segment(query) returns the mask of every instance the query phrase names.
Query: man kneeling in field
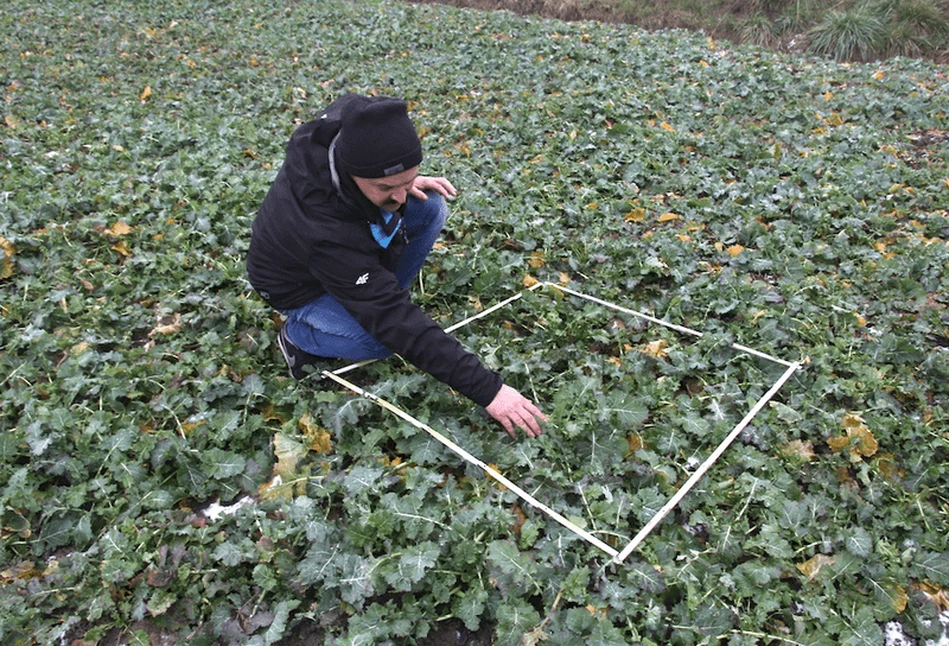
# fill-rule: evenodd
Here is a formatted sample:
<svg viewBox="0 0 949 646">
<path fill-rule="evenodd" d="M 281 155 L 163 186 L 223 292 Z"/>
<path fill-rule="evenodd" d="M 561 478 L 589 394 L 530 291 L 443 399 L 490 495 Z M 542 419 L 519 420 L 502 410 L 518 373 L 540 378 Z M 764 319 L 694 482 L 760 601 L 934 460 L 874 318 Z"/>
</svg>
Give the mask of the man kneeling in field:
<svg viewBox="0 0 949 646">
<path fill-rule="evenodd" d="M 263 298 L 286 317 L 277 339 L 293 378 L 303 378 L 303 367 L 325 357 L 359 360 L 381 358 L 396 353 L 485 408 L 513 438 L 517 426 L 533 438 L 540 434 L 545 416 L 530 400 L 508 385 L 412 302 L 407 287 L 420 271 L 447 217 L 446 198 L 455 196 L 457 189 L 445 178 L 419 175 L 422 147 L 403 100 L 350 94 L 333 102 L 316 119 L 299 127 L 291 137 L 283 164 L 254 221 L 247 265 L 250 282 Z"/>
</svg>

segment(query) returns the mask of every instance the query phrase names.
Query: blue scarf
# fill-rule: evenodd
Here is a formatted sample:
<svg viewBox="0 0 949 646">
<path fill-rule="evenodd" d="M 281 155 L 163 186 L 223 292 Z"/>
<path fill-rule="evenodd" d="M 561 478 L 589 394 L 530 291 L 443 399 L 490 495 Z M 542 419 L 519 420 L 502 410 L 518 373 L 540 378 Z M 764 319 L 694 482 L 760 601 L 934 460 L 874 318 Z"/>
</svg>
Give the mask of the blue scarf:
<svg viewBox="0 0 949 646">
<path fill-rule="evenodd" d="M 393 213 L 380 209 L 380 213 L 384 221 L 384 225 L 377 222 L 370 223 L 370 228 L 373 236 L 378 243 L 383 248 L 387 248 L 401 227 L 402 219 Z"/>
</svg>

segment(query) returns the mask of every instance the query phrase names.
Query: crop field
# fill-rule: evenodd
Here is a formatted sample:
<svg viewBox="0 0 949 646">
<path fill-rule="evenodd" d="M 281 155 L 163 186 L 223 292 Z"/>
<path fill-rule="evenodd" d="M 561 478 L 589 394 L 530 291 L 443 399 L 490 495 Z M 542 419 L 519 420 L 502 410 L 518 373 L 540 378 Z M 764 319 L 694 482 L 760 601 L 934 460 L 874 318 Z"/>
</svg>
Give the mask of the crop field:
<svg viewBox="0 0 949 646">
<path fill-rule="evenodd" d="M 0 21 L 0 640 L 11 645 L 177 644 L 212 645 L 422 644 L 577 645 L 879 646 L 893 629 L 921 646 L 944 635 L 938 616 L 949 609 L 949 67 L 912 59 L 848 65 L 738 46 L 694 33 L 367 0 L 118 2 L 7 0 Z M 287 137 L 329 102 L 348 91 L 405 97 L 424 141 L 424 173 L 447 176 L 459 189 L 444 234 L 412 289 L 415 301 L 446 328 L 540 282 L 557 284 L 703 333 L 692 337 L 546 286 L 454 332 L 460 340 L 551 417 L 542 438 L 513 440 L 465 399 L 397 357 L 355 369 L 346 378 L 435 428 L 611 548 L 621 549 L 679 489 L 784 369 L 734 349 L 736 343 L 802 365 L 676 508 L 620 565 L 406 421 L 318 374 L 290 380 L 275 341 L 279 320 L 246 282 L 244 263 L 252 219 L 283 159 Z"/>
</svg>

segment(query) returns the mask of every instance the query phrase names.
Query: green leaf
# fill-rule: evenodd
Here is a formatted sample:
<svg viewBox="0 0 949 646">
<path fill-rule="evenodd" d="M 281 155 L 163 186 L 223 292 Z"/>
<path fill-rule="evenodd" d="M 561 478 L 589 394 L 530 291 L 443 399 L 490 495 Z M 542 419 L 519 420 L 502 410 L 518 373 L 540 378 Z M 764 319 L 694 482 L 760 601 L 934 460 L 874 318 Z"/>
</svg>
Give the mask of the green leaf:
<svg viewBox="0 0 949 646">
<path fill-rule="evenodd" d="M 290 613 L 302 603 L 298 600 L 284 600 L 277 603 L 274 609 L 274 619 L 263 635 L 265 644 L 269 645 L 279 642 L 285 635 Z"/>
<path fill-rule="evenodd" d="M 850 553 L 860 557 L 867 557 L 873 552 L 873 539 L 869 532 L 861 527 L 857 527 L 847 533 L 844 542 L 845 547 Z"/>
<path fill-rule="evenodd" d="M 877 646 L 883 642 L 883 632 L 877 622 L 872 610 L 868 608 L 859 608 L 855 615 L 845 622 L 840 634 L 840 643 L 849 646 Z"/>
<path fill-rule="evenodd" d="M 496 633 L 498 646 L 514 646 L 523 634 L 527 632 L 540 621 L 540 617 L 536 610 L 524 600 L 519 598 L 509 598 L 501 602 L 498 607 Z"/>
<path fill-rule="evenodd" d="M 243 473 L 246 466 L 246 459 L 241 455 L 221 449 L 212 448 L 202 455 L 202 460 L 206 466 L 210 476 L 215 479 L 226 479 Z"/>
<path fill-rule="evenodd" d="M 917 552 L 912 561 L 911 570 L 915 576 L 921 579 L 927 579 L 934 583 L 944 586 L 949 586 L 949 553 L 945 552 L 924 551 Z"/>
<path fill-rule="evenodd" d="M 399 560 L 399 572 L 401 580 L 396 589 L 410 590 L 413 584 L 423 579 L 427 570 L 434 566 L 441 552 L 440 547 L 429 541 L 425 541 L 406 550 Z"/>
<path fill-rule="evenodd" d="M 457 595 L 452 605 L 452 613 L 463 621 L 468 630 L 475 631 L 480 627 L 488 598 L 488 594 L 477 580 Z"/>
</svg>

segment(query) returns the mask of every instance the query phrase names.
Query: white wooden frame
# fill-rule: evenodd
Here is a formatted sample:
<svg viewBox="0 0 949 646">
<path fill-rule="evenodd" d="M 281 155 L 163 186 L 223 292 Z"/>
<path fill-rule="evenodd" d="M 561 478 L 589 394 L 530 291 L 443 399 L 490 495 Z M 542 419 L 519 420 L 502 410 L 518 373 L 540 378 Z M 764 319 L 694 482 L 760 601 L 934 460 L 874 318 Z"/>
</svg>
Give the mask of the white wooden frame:
<svg viewBox="0 0 949 646">
<path fill-rule="evenodd" d="M 467 462 L 480 468 L 487 474 L 529 504 L 610 556 L 616 564 L 623 563 L 665 517 L 673 510 L 765 406 L 800 367 L 799 362 L 789 362 L 739 344 L 731 344 L 732 349 L 784 366 L 785 371 L 678 490 L 620 552 L 537 499 L 493 468 L 461 447 L 443 434 L 391 403 L 350 382 L 341 375 L 365 365 L 372 361 L 357 362 L 333 371 L 324 370 L 321 374 L 371 401 L 427 433 Z M 692 336 L 701 337 L 702 333 L 577 291 L 556 283 L 539 283 L 446 329 L 451 332 L 488 315 L 518 300 L 527 292 L 543 287 L 548 287 L 569 295 L 592 302 L 607 308 Z"/>
</svg>

